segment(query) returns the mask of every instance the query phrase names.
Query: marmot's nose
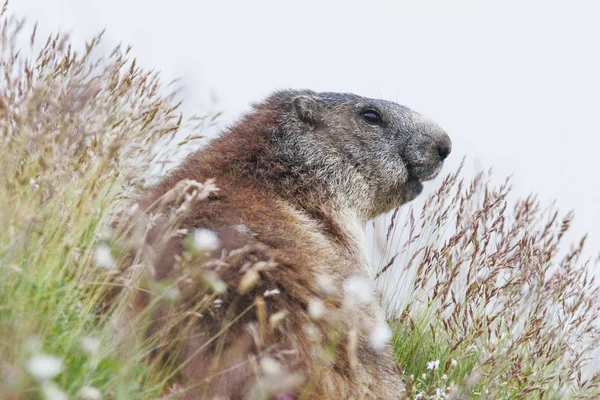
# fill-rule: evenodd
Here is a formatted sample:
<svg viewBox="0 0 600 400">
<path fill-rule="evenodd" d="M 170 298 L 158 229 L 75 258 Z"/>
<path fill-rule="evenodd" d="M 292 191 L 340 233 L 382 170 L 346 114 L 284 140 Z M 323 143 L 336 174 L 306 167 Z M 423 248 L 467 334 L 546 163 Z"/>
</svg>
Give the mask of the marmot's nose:
<svg viewBox="0 0 600 400">
<path fill-rule="evenodd" d="M 439 156 L 442 161 L 446 159 L 451 152 L 452 146 L 451 140 L 450 139 L 448 135 L 444 133 L 440 139 L 438 139 L 437 146 L 437 152 Z"/>
</svg>

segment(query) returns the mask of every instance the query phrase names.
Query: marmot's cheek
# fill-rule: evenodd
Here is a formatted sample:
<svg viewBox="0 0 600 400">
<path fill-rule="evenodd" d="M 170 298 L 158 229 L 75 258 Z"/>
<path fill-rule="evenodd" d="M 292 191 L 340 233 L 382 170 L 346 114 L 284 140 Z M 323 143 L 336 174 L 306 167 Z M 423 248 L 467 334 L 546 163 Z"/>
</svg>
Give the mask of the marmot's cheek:
<svg viewBox="0 0 600 400">
<path fill-rule="evenodd" d="M 410 201 L 416 198 L 422 192 L 423 188 L 423 186 L 421 182 L 417 179 L 413 179 L 411 178 L 406 182 L 405 187 L 405 195 L 404 197 L 406 202 Z"/>
</svg>

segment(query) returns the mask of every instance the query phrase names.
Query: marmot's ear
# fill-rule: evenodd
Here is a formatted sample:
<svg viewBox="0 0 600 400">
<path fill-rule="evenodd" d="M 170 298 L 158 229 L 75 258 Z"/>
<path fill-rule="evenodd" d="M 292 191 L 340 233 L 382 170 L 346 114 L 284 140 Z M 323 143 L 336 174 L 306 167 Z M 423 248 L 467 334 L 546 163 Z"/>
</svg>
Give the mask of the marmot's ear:
<svg viewBox="0 0 600 400">
<path fill-rule="evenodd" d="M 317 101 L 313 98 L 305 95 L 301 95 L 293 98 L 293 105 L 297 115 L 300 120 L 314 128 L 317 120 L 317 116 L 319 109 L 319 105 Z"/>
</svg>

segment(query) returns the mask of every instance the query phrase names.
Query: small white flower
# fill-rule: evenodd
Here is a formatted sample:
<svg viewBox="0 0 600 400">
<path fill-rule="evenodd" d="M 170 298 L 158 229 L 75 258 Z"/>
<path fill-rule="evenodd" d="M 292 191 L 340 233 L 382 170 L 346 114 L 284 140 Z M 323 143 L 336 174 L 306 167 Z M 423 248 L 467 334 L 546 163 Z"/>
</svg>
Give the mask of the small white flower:
<svg viewBox="0 0 600 400">
<path fill-rule="evenodd" d="M 439 360 L 434 360 L 436 361 L 431 361 L 427 363 L 427 369 L 430 370 L 437 370 L 439 366 L 440 362 Z"/>
<path fill-rule="evenodd" d="M 275 288 L 276 289 L 267 290 L 264 292 L 264 296 L 265 298 L 267 297 L 274 296 L 280 294 L 280 290 Z"/>
<path fill-rule="evenodd" d="M 137 212 L 139 208 L 139 204 L 137 203 L 133 203 L 127 210 L 127 215 L 132 216 L 134 216 Z"/>
<path fill-rule="evenodd" d="M 169 285 L 162 291 L 162 295 L 166 300 L 173 301 L 178 301 L 181 297 L 181 293 L 177 287 L 173 285 Z"/>
<path fill-rule="evenodd" d="M 280 363 L 271 357 L 267 356 L 261 358 L 260 363 L 261 368 L 264 374 L 268 376 L 271 375 L 276 375 L 283 371 Z"/>
<path fill-rule="evenodd" d="M 303 329 L 305 333 L 309 338 L 310 339 L 314 341 L 319 340 L 321 335 L 318 329 L 315 325 L 311 323 L 304 326 Z"/>
<path fill-rule="evenodd" d="M 89 337 L 89 336 L 81 339 L 81 346 L 85 353 L 91 356 L 96 355 L 100 352 L 101 343 L 99 339 L 95 337 Z"/>
<path fill-rule="evenodd" d="M 116 267 L 116 263 L 111 250 L 109 246 L 105 243 L 100 243 L 97 247 L 94 256 L 94 260 L 96 265 L 107 270 L 112 270 Z"/>
<path fill-rule="evenodd" d="M 207 252 L 211 252 L 216 250 L 220 247 L 220 242 L 216 234 L 212 230 L 201 228 L 199 228 L 194 231 L 193 244 L 195 248 L 199 251 Z"/>
<path fill-rule="evenodd" d="M 315 275 L 316 283 L 318 287 L 324 294 L 329 295 L 335 295 L 337 291 L 333 280 L 330 276 L 325 274 L 320 273 Z"/>
<path fill-rule="evenodd" d="M 85 386 L 80 389 L 79 393 L 79 397 L 80 397 L 87 400 L 101 400 L 102 398 L 102 394 L 100 390 L 94 387 L 90 386 Z"/>
<path fill-rule="evenodd" d="M 370 344 L 372 348 L 376 350 L 380 350 L 384 349 L 386 344 L 391 340 L 392 336 L 392 332 L 389 327 L 385 324 L 381 324 L 376 326 L 371 332 L 370 337 Z"/>
<path fill-rule="evenodd" d="M 39 185 L 35 179 L 31 178 L 30 179 L 29 184 L 31 188 L 31 189 L 35 190 L 39 188 Z"/>
<path fill-rule="evenodd" d="M 210 285 L 215 293 L 220 294 L 224 294 L 227 290 L 227 286 L 225 282 L 219 278 L 219 277 L 215 272 L 211 271 L 206 271 L 208 272 L 205 272 L 204 276 L 206 280 Z"/>
<path fill-rule="evenodd" d="M 457 364 L 457 360 L 453 359 L 451 359 L 451 366 L 456 366 Z"/>
<path fill-rule="evenodd" d="M 26 368 L 30 375 L 39 381 L 45 381 L 53 378 L 63 371 L 63 363 L 61 359 L 51 355 L 43 354 L 39 354 L 31 357 L 26 364 Z"/>
<path fill-rule="evenodd" d="M 318 320 L 322 318 L 324 316 L 325 312 L 325 307 L 323 302 L 319 299 L 314 298 L 309 301 L 308 307 L 308 311 L 309 317 L 313 320 Z"/>
<path fill-rule="evenodd" d="M 369 303 L 373 298 L 373 289 L 370 281 L 364 277 L 359 275 L 353 275 L 344 281 L 343 287 L 345 299 L 351 303 L 364 304 Z"/>
<path fill-rule="evenodd" d="M 45 400 L 68 400 L 67 394 L 62 391 L 55 383 L 51 381 L 46 381 L 42 386 L 42 390 Z"/>
</svg>

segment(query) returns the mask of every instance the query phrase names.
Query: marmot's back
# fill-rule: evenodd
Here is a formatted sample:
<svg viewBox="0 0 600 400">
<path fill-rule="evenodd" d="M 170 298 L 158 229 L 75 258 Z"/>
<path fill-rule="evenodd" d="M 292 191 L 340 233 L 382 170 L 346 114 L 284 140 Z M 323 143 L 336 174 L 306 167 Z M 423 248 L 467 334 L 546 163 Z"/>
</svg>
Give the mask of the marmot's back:
<svg viewBox="0 0 600 400">
<path fill-rule="evenodd" d="M 370 331 L 383 321 L 383 312 L 375 300 L 351 306 L 342 296 L 342 283 L 354 275 L 368 277 L 363 228 L 367 220 L 413 199 L 422 191 L 422 181 L 434 177 L 451 148 L 448 136 L 437 125 L 407 108 L 390 102 L 364 98 L 350 94 L 316 93 L 308 91 L 285 91 L 275 93 L 230 129 L 203 149 L 189 156 L 176 170 L 150 191 L 142 205 L 145 209 L 185 178 L 201 182 L 215 177 L 219 192 L 194 205 L 181 225 L 187 229 L 208 229 L 218 235 L 219 247 L 213 249 L 209 261 L 196 266 L 191 278 L 180 281 L 183 305 L 193 310 L 197 297 L 197 281 L 223 280 L 229 289 L 218 294 L 219 308 L 185 325 L 187 331 L 184 347 L 178 358 L 185 366 L 182 371 L 180 384 L 191 389 L 185 393 L 188 398 L 249 398 L 293 398 L 301 393 L 311 393 L 310 398 L 401 398 L 402 383 L 389 348 L 375 349 L 369 346 Z M 177 280 L 183 272 L 176 266 L 187 239 L 171 238 L 155 260 L 156 277 L 160 279 Z M 313 322 L 305 310 L 321 302 L 326 306 L 326 317 Z M 159 222 L 147 240 L 152 246 L 164 242 Z M 282 368 L 278 372 L 268 366 L 275 361 Z"/>
</svg>

